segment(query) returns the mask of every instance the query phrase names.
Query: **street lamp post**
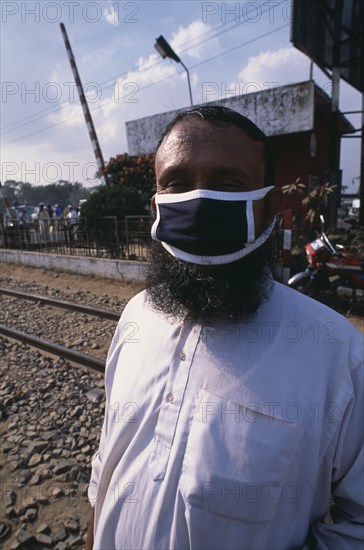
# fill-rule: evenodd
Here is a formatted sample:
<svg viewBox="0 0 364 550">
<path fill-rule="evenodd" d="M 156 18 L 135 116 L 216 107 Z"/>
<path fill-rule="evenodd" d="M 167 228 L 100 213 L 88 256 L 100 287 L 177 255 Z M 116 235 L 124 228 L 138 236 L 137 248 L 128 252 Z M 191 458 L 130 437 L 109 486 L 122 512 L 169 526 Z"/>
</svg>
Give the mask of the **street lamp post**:
<svg viewBox="0 0 364 550">
<path fill-rule="evenodd" d="M 193 106 L 193 102 L 192 95 L 190 77 L 189 71 L 188 69 L 179 57 L 174 51 L 161 34 L 156 40 L 154 47 L 162 57 L 163 59 L 168 58 L 172 59 L 183 66 L 187 74 L 188 83 L 189 91 L 191 106 Z"/>
</svg>

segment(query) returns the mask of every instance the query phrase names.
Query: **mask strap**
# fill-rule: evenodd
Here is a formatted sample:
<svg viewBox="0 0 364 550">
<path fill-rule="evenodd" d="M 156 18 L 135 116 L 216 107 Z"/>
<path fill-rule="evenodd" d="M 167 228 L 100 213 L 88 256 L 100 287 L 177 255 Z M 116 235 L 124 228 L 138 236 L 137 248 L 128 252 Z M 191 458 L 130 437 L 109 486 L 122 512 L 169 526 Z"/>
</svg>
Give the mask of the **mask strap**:
<svg viewBox="0 0 364 550">
<path fill-rule="evenodd" d="M 249 199 L 246 203 L 247 228 L 247 242 L 249 243 L 254 241 L 255 237 L 255 227 L 253 209 L 253 201 Z"/>
<path fill-rule="evenodd" d="M 165 249 L 173 256 L 183 261 L 200 265 L 218 265 L 232 263 L 248 255 L 262 245 L 268 238 L 273 231 L 276 220 L 275 217 L 269 227 L 252 243 L 247 245 L 244 249 L 227 255 L 211 256 L 194 255 L 183 251 L 162 241 L 160 241 Z"/>
</svg>

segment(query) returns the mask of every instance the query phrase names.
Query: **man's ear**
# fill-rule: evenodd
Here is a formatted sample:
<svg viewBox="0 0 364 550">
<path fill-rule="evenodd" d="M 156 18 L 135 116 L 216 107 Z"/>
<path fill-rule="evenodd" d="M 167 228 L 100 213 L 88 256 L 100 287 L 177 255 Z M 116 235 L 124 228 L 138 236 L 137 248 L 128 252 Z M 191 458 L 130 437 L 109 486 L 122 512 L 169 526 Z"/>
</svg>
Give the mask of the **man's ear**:
<svg viewBox="0 0 364 550">
<path fill-rule="evenodd" d="M 264 217 L 268 226 L 271 223 L 274 217 L 277 212 L 282 200 L 282 191 L 276 187 L 270 191 L 266 196 L 264 200 Z"/>
<path fill-rule="evenodd" d="M 153 195 L 153 197 L 151 199 L 151 208 L 153 212 L 156 212 L 156 206 L 155 199 L 155 195 Z"/>
</svg>

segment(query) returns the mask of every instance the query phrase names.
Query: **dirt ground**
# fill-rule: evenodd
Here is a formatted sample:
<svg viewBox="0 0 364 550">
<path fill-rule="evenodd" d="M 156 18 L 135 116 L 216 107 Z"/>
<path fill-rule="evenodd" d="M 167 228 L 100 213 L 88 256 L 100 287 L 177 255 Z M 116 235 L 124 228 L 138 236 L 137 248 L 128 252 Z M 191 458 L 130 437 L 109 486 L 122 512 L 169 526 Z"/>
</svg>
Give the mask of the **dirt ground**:
<svg viewBox="0 0 364 550">
<path fill-rule="evenodd" d="M 62 291 L 68 287 L 72 289 L 88 291 L 92 294 L 114 296 L 120 299 L 129 299 L 143 289 L 142 285 L 134 283 L 122 282 L 106 278 L 101 278 L 92 276 L 80 275 L 75 274 L 25 266 L 0 262 L 0 277 L 10 277 L 24 281 L 31 282 L 35 282 L 40 285 L 49 286 Z"/>
<path fill-rule="evenodd" d="M 93 294 L 101 296 L 105 294 L 110 297 L 116 297 L 120 299 L 129 299 L 139 292 L 143 287 L 141 284 L 122 282 L 110 279 L 91 276 L 80 275 L 63 272 L 58 272 L 41 268 L 36 268 L 20 265 L 4 263 L 0 262 L 0 277 L 11 277 L 22 281 L 33 282 L 46 286 L 52 286 L 52 288 L 61 290 L 70 289 L 88 291 Z M 364 317 L 356 315 L 351 315 L 347 317 L 364 335 Z"/>
</svg>

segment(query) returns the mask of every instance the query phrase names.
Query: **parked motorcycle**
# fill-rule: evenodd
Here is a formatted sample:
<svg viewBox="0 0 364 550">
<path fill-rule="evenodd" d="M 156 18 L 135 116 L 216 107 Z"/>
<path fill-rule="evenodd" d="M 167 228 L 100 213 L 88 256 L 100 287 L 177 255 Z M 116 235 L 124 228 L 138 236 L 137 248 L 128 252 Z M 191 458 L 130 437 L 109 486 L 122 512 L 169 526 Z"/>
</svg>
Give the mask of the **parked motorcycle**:
<svg viewBox="0 0 364 550">
<path fill-rule="evenodd" d="M 289 279 L 288 285 L 293 288 L 311 297 L 318 297 L 319 294 L 324 293 L 336 294 L 339 287 L 345 287 L 351 290 L 352 300 L 356 301 L 356 290 L 360 290 L 364 291 L 364 261 L 354 254 L 345 251 L 343 246 L 338 244 L 335 245 L 331 243 L 324 231 L 324 218 L 320 215 L 321 225 L 321 232 L 317 239 L 305 245 L 308 265 L 305 271 L 296 274 Z"/>
</svg>

